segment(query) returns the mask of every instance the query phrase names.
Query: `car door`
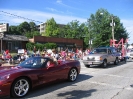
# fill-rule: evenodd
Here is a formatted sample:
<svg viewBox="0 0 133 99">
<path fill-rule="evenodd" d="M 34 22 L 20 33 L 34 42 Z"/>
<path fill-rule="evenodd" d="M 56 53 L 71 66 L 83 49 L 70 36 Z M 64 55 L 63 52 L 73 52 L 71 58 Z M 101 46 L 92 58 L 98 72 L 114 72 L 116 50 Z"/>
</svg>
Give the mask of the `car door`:
<svg viewBox="0 0 133 99">
<path fill-rule="evenodd" d="M 48 69 L 48 70 L 51 75 L 51 76 L 53 79 L 54 80 L 62 79 L 66 77 L 67 74 L 68 76 L 67 70 L 68 72 L 68 66 L 67 66 L 65 61 L 62 61 L 61 63 L 49 68 Z"/>
<path fill-rule="evenodd" d="M 68 75 L 69 67 L 67 66 L 66 61 L 63 61 L 55 67 L 59 68 L 57 69 L 58 71 L 58 79 L 63 79 L 67 77 Z"/>
<path fill-rule="evenodd" d="M 42 69 L 40 72 L 39 77 L 42 82 L 42 79 L 44 83 L 46 83 L 60 79 L 64 78 L 63 77 L 62 72 L 63 74 L 63 67 L 62 69 L 63 66 L 55 64 L 52 66 L 47 66 L 43 68 Z M 46 65 L 47 65 L 47 64 L 46 63 Z"/>
<path fill-rule="evenodd" d="M 116 60 L 116 56 L 120 56 L 119 55 L 116 49 L 114 47 L 111 51 L 112 55 L 112 61 L 114 62 Z"/>
<path fill-rule="evenodd" d="M 111 50 L 109 48 L 108 50 L 108 62 L 112 62 L 113 60 L 114 55 L 113 54 Z"/>
</svg>

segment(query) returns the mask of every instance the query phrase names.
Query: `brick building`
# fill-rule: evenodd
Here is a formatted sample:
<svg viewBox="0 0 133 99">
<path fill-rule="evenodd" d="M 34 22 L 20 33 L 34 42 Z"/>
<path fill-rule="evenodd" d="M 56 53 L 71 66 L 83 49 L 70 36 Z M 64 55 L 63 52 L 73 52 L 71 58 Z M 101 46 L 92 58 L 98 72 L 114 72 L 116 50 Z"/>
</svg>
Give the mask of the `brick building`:
<svg viewBox="0 0 133 99">
<path fill-rule="evenodd" d="M 37 43 L 49 43 L 47 42 L 52 43 L 56 43 L 57 45 L 58 50 L 62 49 L 63 48 L 70 48 L 68 49 L 77 48 L 83 48 L 83 40 L 76 39 L 72 39 L 68 38 L 70 39 L 66 38 L 62 38 L 52 37 L 38 36 L 35 36 L 31 39 L 29 39 L 30 42 Z"/>
</svg>

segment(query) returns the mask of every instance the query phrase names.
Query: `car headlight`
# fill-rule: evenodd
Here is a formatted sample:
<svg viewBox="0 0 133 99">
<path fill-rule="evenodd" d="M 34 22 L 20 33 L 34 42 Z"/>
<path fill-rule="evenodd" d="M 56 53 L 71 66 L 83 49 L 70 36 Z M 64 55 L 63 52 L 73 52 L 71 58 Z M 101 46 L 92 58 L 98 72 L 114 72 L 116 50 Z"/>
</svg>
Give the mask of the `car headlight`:
<svg viewBox="0 0 133 99">
<path fill-rule="evenodd" d="M 102 56 L 101 58 L 100 56 L 100 60 L 103 60 Z"/>
<path fill-rule="evenodd" d="M 10 78 L 10 74 L 6 74 L 8 75 L 0 76 L 0 81 L 3 80 L 9 79 Z"/>
<path fill-rule="evenodd" d="M 103 57 L 95 57 L 95 60 L 99 60 L 98 61 L 103 59 L 101 58 Z"/>
</svg>

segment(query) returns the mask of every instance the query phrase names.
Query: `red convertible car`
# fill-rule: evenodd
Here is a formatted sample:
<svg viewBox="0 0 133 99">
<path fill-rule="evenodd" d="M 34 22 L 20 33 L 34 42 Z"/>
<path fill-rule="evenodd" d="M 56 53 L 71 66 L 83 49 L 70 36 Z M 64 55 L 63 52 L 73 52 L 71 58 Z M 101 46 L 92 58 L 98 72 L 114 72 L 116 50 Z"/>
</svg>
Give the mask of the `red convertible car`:
<svg viewBox="0 0 133 99">
<path fill-rule="evenodd" d="M 21 63 L 17 66 L 1 66 L 0 69 L 0 97 L 5 96 L 10 96 L 19 98 L 23 97 L 33 88 L 40 85 L 57 80 L 66 79 L 67 79 L 72 82 L 76 80 L 77 77 L 80 72 L 80 62 L 75 60 L 59 61 L 55 62 L 51 59 L 47 57 L 32 57 L 28 59 Z"/>
</svg>

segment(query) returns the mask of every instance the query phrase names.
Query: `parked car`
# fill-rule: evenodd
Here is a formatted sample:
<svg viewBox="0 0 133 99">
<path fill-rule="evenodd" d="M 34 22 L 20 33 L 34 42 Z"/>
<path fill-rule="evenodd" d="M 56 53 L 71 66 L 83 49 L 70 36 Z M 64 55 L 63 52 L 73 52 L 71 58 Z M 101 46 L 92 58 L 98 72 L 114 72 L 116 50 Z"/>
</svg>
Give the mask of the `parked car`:
<svg viewBox="0 0 133 99">
<path fill-rule="evenodd" d="M 17 66 L 1 66 L 0 69 L 0 96 L 3 96 L 10 95 L 14 97 L 19 98 L 24 97 L 29 91 L 37 86 L 45 84 L 51 82 L 60 80 L 67 79 L 72 82 L 76 80 L 78 75 L 80 72 L 80 62 L 76 60 L 60 61 L 55 62 L 51 59 L 47 57 L 32 57 L 24 61 Z"/>
<path fill-rule="evenodd" d="M 127 55 L 128 60 L 129 59 L 133 59 L 133 49 L 129 49 L 131 50 L 128 50 Z"/>
<path fill-rule="evenodd" d="M 106 66 L 107 68 L 107 64 L 113 62 L 116 66 L 119 62 L 120 58 L 120 54 L 115 47 L 98 47 L 100 48 L 95 48 L 94 50 L 90 52 L 90 54 L 83 57 L 83 62 L 86 67 L 90 67 L 90 65 L 100 65 L 105 68 Z"/>
</svg>

